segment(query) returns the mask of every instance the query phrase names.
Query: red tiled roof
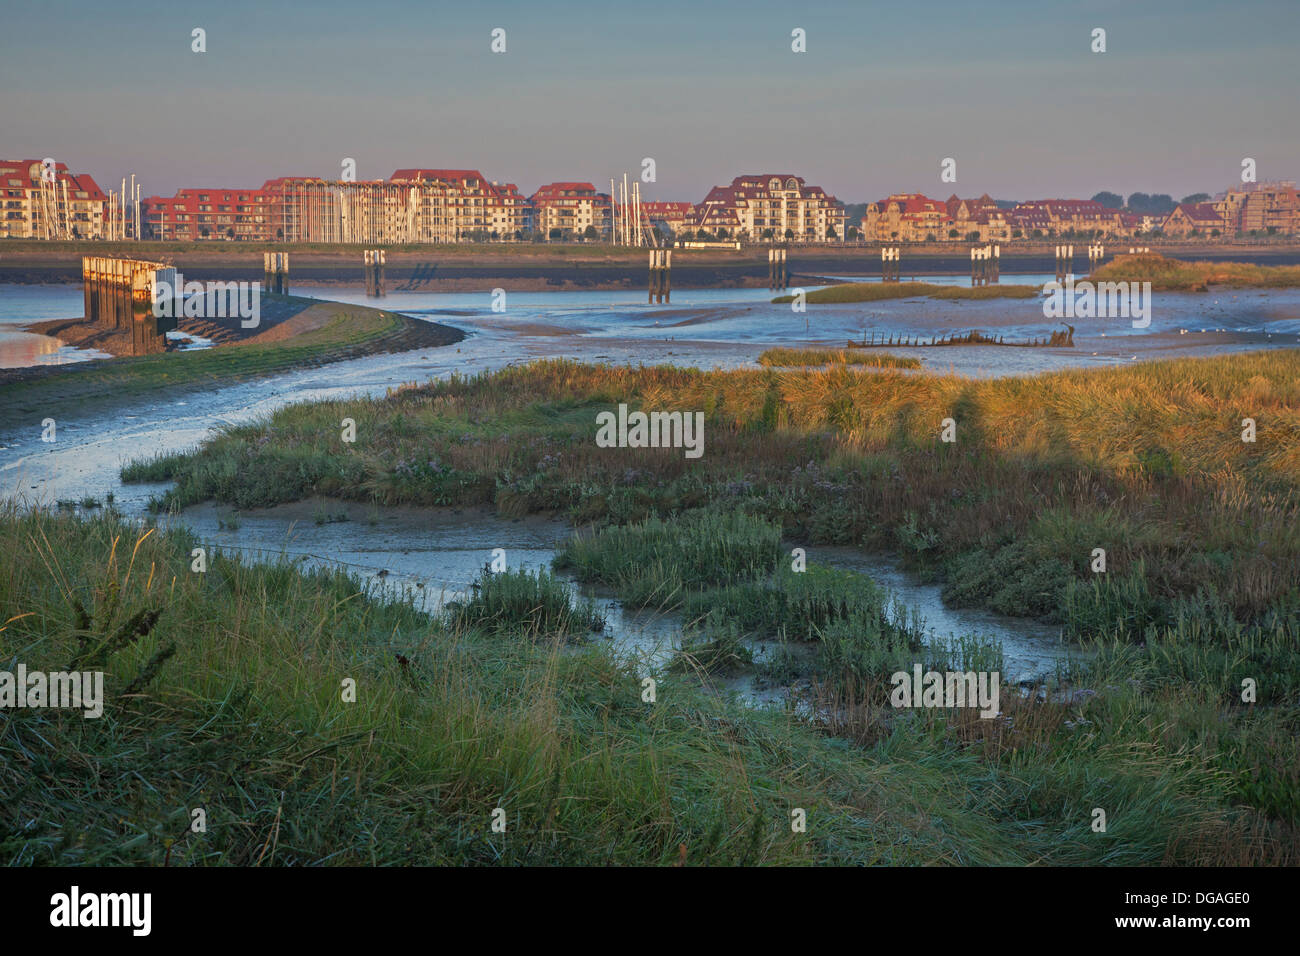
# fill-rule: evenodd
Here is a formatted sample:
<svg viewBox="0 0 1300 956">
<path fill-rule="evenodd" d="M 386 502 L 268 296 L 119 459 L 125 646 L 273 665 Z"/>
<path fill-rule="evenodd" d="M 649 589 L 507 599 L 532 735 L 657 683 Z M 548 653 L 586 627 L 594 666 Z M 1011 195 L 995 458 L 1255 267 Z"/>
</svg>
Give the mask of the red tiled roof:
<svg viewBox="0 0 1300 956">
<path fill-rule="evenodd" d="M 89 195 L 83 198 L 97 201 L 107 199 L 106 195 L 89 174 L 72 174 L 65 163 L 57 162 L 54 165 L 56 182 L 66 182 L 70 192 L 85 192 Z M 32 179 L 32 168 L 42 166 L 42 160 L 29 159 L 19 160 L 0 160 L 0 176 L 22 179 L 24 188 L 30 188 L 36 185 L 40 179 Z M 39 167 L 35 173 L 39 177 Z"/>
<path fill-rule="evenodd" d="M 541 186 L 530 198 L 530 202 L 553 203 L 580 201 L 593 201 L 608 202 L 609 198 L 606 194 L 598 193 L 592 183 L 572 182 L 557 182 Z"/>
<path fill-rule="evenodd" d="M 647 216 L 657 216 L 686 215 L 691 213 L 695 208 L 693 203 L 680 201 L 647 201 L 641 203 L 642 213 Z"/>
<path fill-rule="evenodd" d="M 1196 222 L 1206 222 L 1221 223 L 1223 218 L 1213 205 L 1208 203 L 1183 203 L 1176 207 L 1190 220 Z"/>
<path fill-rule="evenodd" d="M 437 180 L 451 182 L 464 182 L 468 180 L 475 180 L 484 184 L 489 183 L 478 170 L 466 169 L 439 169 L 410 168 L 397 170 L 389 177 L 389 181 L 406 181 Z"/>
</svg>

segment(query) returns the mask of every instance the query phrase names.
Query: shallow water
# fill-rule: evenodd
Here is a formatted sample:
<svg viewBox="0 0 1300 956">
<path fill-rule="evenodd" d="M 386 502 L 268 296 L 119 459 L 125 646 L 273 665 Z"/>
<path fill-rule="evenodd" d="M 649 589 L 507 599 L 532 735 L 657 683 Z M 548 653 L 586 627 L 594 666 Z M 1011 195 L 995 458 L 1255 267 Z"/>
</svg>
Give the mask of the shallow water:
<svg viewBox="0 0 1300 956">
<path fill-rule="evenodd" d="M 485 509 L 374 507 L 332 500 L 296 503 L 236 513 L 227 506 L 206 504 L 186 509 L 177 519 L 211 546 L 253 559 L 268 560 L 287 558 L 306 568 L 340 565 L 394 597 L 406 599 L 426 611 L 438 611 L 448 602 L 467 599 L 471 585 L 493 560 L 495 549 L 502 549 L 508 570 L 549 568 L 555 551 L 572 533 L 567 522 L 547 517 L 505 518 Z M 643 663 L 648 670 L 662 670 L 680 644 L 681 623 L 676 615 L 625 609 L 606 588 L 580 587 L 571 576 L 558 571 L 555 576 L 571 583 L 582 599 L 591 599 L 606 619 L 605 630 L 591 640 L 611 640 L 620 659 Z"/>
<path fill-rule="evenodd" d="M 84 311 L 84 297 L 80 285 L 63 284 L 38 286 L 6 283 L 0 283 L 0 368 L 14 368 L 85 361 L 110 356 L 98 350 L 74 348 L 51 336 L 21 331 L 19 327 L 39 321 L 80 317 Z"/>
<path fill-rule="evenodd" d="M 196 532 L 207 545 L 265 561 L 285 557 L 307 568 L 340 565 L 392 595 L 431 612 L 468 596 L 470 587 L 500 548 L 510 570 L 548 568 L 555 551 L 572 533 L 566 521 L 542 517 L 507 519 L 484 509 L 381 508 L 323 499 L 235 513 L 228 506 L 205 504 L 187 509 L 176 519 Z M 888 556 L 869 556 L 847 547 L 808 548 L 808 561 L 864 573 L 903 604 L 918 611 L 931 638 L 941 640 L 976 633 L 1002 643 L 1007 680 L 1016 681 L 1049 675 L 1068 650 L 1053 628 L 984 611 L 944 608 L 937 586 L 920 583 Z M 676 614 L 624 609 L 607 589 L 578 586 L 572 577 L 561 572 L 556 576 L 571 582 L 583 597 L 593 599 L 607 620 L 602 637 L 613 641 L 616 655 L 660 673 L 681 643 L 681 618 Z M 753 699 L 776 700 L 782 693 L 741 680 L 736 683 Z M 758 641 L 752 648 L 758 661 L 775 648 L 771 642 Z"/>
<path fill-rule="evenodd" d="M 906 606 L 917 608 L 924 622 L 924 628 L 931 638 L 941 641 L 963 635 L 983 635 L 996 638 L 1002 645 L 1006 681 L 1017 682 L 1052 674 L 1056 666 L 1071 650 L 1071 646 L 1060 639 L 1060 628 L 975 608 L 952 609 L 944 606 L 939 585 L 922 583 L 901 568 L 896 560 L 886 555 L 867 555 L 854 549 L 838 547 L 812 547 L 807 549 L 808 560 L 864 574 L 899 598 Z"/>
<path fill-rule="evenodd" d="M 916 298 L 867 303 L 811 306 L 803 314 L 773 303 L 767 289 L 688 289 L 675 292 L 670 305 L 647 305 L 644 291 L 507 291 L 502 312 L 494 312 L 492 293 L 393 292 L 383 299 L 368 298 L 359 290 L 307 285 L 294 287 L 295 294 L 350 303 L 374 305 L 475 331 L 497 343 L 476 356 L 468 345 L 459 369 L 469 371 L 537 357 L 567 357 L 616 363 L 658 363 L 729 368 L 751 365 L 762 350 L 773 345 L 842 345 L 865 335 L 930 336 L 981 329 L 1014 340 L 1041 338 L 1062 327 L 1059 320 L 1045 318 L 1040 299 L 949 301 Z M 1169 355 L 1200 355 L 1300 343 L 1300 290 L 1213 290 L 1203 294 L 1155 293 L 1149 328 L 1134 329 L 1128 319 L 1074 319 L 1076 347 L 1027 349 L 990 347 L 892 348 L 895 353 L 919 357 L 927 369 L 979 376 L 1022 374 L 1072 367 L 1119 364 Z M 0 284 L 0 365 L 28 362 L 15 332 L 19 325 L 45 318 L 68 317 L 81 312 L 81 292 L 78 286 L 25 286 Z M 1006 274 L 1003 282 L 1040 285 L 1051 276 Z M 969 285 L 969 277 L 920 276 L 923 281 Z M 423 378 L 427 372 L 399 357 L 393 364 Z"/>
</svg>

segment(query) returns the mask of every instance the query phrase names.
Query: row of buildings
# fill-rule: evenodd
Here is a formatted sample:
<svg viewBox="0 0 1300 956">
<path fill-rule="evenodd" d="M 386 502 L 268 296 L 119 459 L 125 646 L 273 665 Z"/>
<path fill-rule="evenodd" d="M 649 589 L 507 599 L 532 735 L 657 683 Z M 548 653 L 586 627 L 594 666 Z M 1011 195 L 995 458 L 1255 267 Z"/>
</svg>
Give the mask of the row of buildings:
<svg viewBox="0 0 1300 956">
<path fill-rule="evenodd" d="M 916 242 L 966 239 L 984 242 L 1072 235 L 1111 238 L 1160 235 L 1184 238 L 1271 234 L 1288 236 L 1300 233 L 1300 199 L 1294 182 L 1248 184 L 1222 193 L 1209 202 L 1180 204 L 1166 215 L 1149 215 L 1107 207 L 1093 200 L 1052 199 L 1021 202 L 1007 208 L 985 195 L 975 199 L 961 199 L 954 194 L 946 200 L 932 199 L 918 193 L 897 194 L 868 205 L 862 221 L 862 237 L 869 242 L 907 241 Z"/>
<path fill-rule="evenodd" d="M 525 197 L 514 184 L 488 180 L 476 169 L 399 168 L 387 180 L 353 181 L 290 176 L 269 180 L 257 188 L 183 188 L 172 197 L 150 196 L 133 203 L 112 192 L 107 196 L 89 175 L 71 173 L 63 163 L 0 160 L 0 238 L 141 238 L 173 241 L 226 240 L 302 243 L 444 243 L 488 240 L 610 238 L 617 223 L 678 236 L 704 236 L 723 240 L 821 242 L 860 238 L 870 242 L 967 240 L 994 241 L 1065 236 L 1123 237 L 1140 235 L 1203 236 L 1300 233 L 1300 204 L 1294 182 L 1251 184 L 1224 193 L 1207 203 L 1181 204 L 1166 216 L 1141 215 L 1088 200 L 1052 199 L 1023 202 L 1008 207 L 989 198 L 936 200 L 917 193 L 896 194 L 868 205 L 860 223 L 848 222 L 844 204 L 821 188 L 791 174 L 747 175 L 712 189 L 701 202 L 636 202 L 625 207 L 588 182 L 554 182 Z"/>
<path fill-rule="evenodd" d="M 825 242 L 845 237 L 844 204 L 799 177 L 785 174 L 737 177 L 730 186 L 714 188 L 700 205 L 687 202 L 629 202 L 626 208 L 588 182 L 551 182 L 525 198 L 516 185 L 489 180 L 475 169 L 399 168 L 388 179 L 368 181 L 327 180 L 311 177 L 280 177 L 255 188 L 182 188 L 172 197 L 148 196 L 138 202 L 139 235 L 146 239 L 177 241 L 205 240 L 278 241 L 297 243 L 436 243 L 534 238 L 608 238 L 616 221 L 675 235 L 705 230 L 717 238 Z M 37 160 L 0 161 L 3 207 L 0 238 L 117 238 L 136 234 L 121 201 L 105 195 L 89 175 L 72 175 L 64 164 L 44 165 Z M 113 209 L 121 213 L 122 227 L 119 231 Z"/>
<path fill-rule="evenodd" d="M 729 187 L 714 187 L 703 203 L 653 202 L 620 203 L 588 182 L 551 182 L 525 198 L 514 184 L 489 181 L 478 170 L 400 169 L 387 180 L 355 182 L 289 177 L 271 180 L 256 190 L 182 189 L 172 198 L 150 197 L 142 201 L 145 237 L 176 240 L 213 238 L 280 240 L 291 242 L 380 242 L 411 243 L 540 238 L 608 238 L 617 219 L 674 235 L 703 229 L 719 238 L 772 239 L 823 242 L 845 237 L 845 210 L 838 200 L 795 176 L 738 177 Z"/>
</svg>

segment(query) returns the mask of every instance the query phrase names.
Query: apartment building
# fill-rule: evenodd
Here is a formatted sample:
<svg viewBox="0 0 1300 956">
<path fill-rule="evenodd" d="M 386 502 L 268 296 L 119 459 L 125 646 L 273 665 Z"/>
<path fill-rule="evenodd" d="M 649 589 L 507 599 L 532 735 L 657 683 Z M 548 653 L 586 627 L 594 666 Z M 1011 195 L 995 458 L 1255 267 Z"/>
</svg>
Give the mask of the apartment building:
<svg viewBox="0 0 1300 956">
<path fill-rule="evenodd" d="M 554 182 L 540 187 L 529 199 L 532 210 L 532 224 L 534 229 L 551 238 L 577 238 L 586 235 L 588 228 L 593 229 L 596 235 L 603 236 L 611 227 L 611 196 L 598 192 L 592 183 L 580 182 Z"/>
<path fill-rule="evenodd" d="M 987 193 L 976 199 L 959 199 L 954 193 L 945 203 L 950 222 L 949 227 L 942 238 L 949 238 L 954 230 L 958 238 L 969 239 L 973 233 L 980 242 L 1010 240 L 1018 229 L 1018 225 L 1009 210 L 1002 209 Z"/>
<path fill-rule="evenodd" d="M 906 194 L 894 194 L 883 200 L 868 204 L 862 222 L 863 237 L 870 242 L 943 240 L 947 238 L 953 222 L 947 203 L 916 193 Z"/>
<path fill-rule="evenodd" d="M 1247 184 L 1239 189 L 1231 189 L 1215 198 L 1212 204 L 1224 221 L 1224 230 L 1230 234 L 1268 233 L 1286 235 L 1300 234 L 1300 202 L 1294 181 Z"/>
<path fill-rule="evenodd" d="M 1062 235 L 1071 232 L 1075 234 L 1094 234 L 1100 237 L 1129 235 L 1120 211 L 1108 208 L 1093 200 L 1057 199 L 1045 199 L 1020 203 L 1011 211 L 1012 217 L 1024 236 L 1031 237 L 1038 233 L 1044 236 Z"/>
<path fill-rule="evenodd" d="M 409 184 L 422 187 L 433 183 L 444 188 L 448 237 L 439 241 L 456 241 L 513 238 L 522 237 L 522 231 L 530 226 L 528 203 L 514 184 L 489 181 L 478 170 L 460 169 L 433 169 L 413 168 L 394 171 L 388 183 Z M 428 192 L 431 202 L 435 192 Z"/>
<path fill-rule="evenodd" d="M 311 242 L 330 243 L 441 243 L 521 237 L 529 219 L 528 204 L 515 185 L 488 181 L 477 170 L 400 168 L 387 180 L 352 181 L 290 176 L 267 180 L 260 189 L 180 189 L 174 198 L 152 197 L 142 201 L 146 237 L 157 239 Z"/>
<path fill-rule="evenodd" d="M 151 196 L 141 200 L 142 232 L 144 238 L 168 241 L 191 241 L 207 239 L 241 241 L 270 241 L 274 239 L 273 225 L 278 197 L 271 190 L 263 189 L 189 188 L 180 189 L 174 197 Z"/>
<path fill-rule="evenodd" d="M 727 186 L 715 186 L 698 206 L 690 226 L 719 236 L 753 241 L 768 240 L 806 242 L 823 242 L 841 239 L 845 236 L 845 212 L 842 203 L 819 187 L 807 185 L 803 178 L 788 173 L 737 177 Z"/>
<path fill-rule="evenodd" d="M 71 174 L 65 163 L 53 163 L 47 172 L 41 160 L 24 159 L 20 160 L 0 160 L 0 238 L 57 239 L 98 239 L 104 236 L 107 197 L 89 174 Z"/>
<path fill-rule="evenodd" d="M 265 188 L 274 198 L 273 233 L 277 241 L 325 243 L 451 243 L 470 238 L 471 229 L 486 236 L 483 206 L 472 203 L 459 204 L 453 189 L 443 180 L 431 179 L 346 181 L 299 177 L 286 177 L 266 182 Z"/>
<path fill-rule="evenodd" d="M 1164 220 L 1161 229 L 1166 236 L 1209 236 L 1223 233 L 1227 228 L 1224 216 L 1212 203 L 1183 203 L 1176 206 Z"/>
</svg>

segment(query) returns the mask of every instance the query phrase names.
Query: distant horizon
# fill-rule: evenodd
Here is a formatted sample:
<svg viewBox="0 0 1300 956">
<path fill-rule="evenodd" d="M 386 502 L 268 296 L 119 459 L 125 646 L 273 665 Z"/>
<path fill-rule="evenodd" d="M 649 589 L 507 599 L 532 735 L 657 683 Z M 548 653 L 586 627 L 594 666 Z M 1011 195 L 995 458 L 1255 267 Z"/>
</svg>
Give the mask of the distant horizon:
<svg viewBox="0 0 1300 956">
<path fill-rule="evenodd" d="M 1283 0 L 1245 0 L 1226 10 L 1207 0 L 1157 0 L 1139 7 L 1103 0 L 1047 8 L 1027 0 L 980 8 L 953 0 L 872 10 L 846 0 L 696 4 L 679 0 L 615 9 L 584 0 L 559 0 L 544 7 L 508 1 L 442 10 L 404 0 L 371 0 L 363 14 L 338 0 L 285 8 L 234 0 L 222 5 L 144 0 L 109 16 L 87 0 L 56 0 L 9 11 L 0 52 L 0 153 L 55 158 L 107 185 L 135 172 L 145 195 L 172 196 L 182 187 L 249 189 L 279 175 L 337 177 L 343 158 L 355 158 L 357 179 L 383 178 L 414 159 L 432 166 L 477 168 L 490 180 L 516 183 L 526 196 L 546 182 L 580 179 L 600 187 L 654 158 L 658 181 L 642 185 L 643 199 L 696 201 L 740 172 L 789 171 L 852 205 L 900 192 L 1004 198 L 1090 197 L 1100 191 L 1214 195 L 1238 181 L 1243 158 L 1255 159 L 1259 181 L 1297 179 L 1300 136 L 1292 119 L 1300 82 L 1294 63 L 1300 23 Z M 941 162 L 956 160 L 956 182 L 940 180 Z M 1105 30 L 1106 52 L 1093 52 L 1097 29 Z M 491 50 L 498 29 L 506 52 Z"/>
</svg>

